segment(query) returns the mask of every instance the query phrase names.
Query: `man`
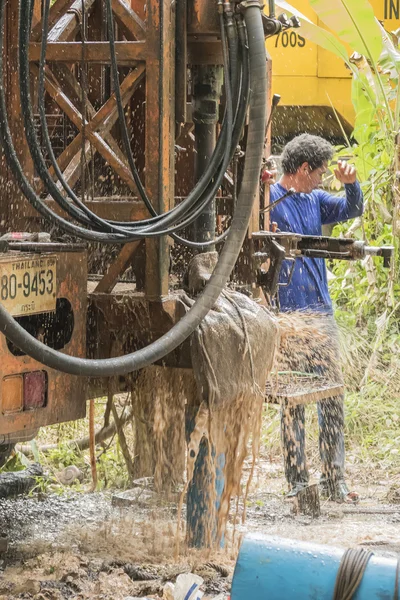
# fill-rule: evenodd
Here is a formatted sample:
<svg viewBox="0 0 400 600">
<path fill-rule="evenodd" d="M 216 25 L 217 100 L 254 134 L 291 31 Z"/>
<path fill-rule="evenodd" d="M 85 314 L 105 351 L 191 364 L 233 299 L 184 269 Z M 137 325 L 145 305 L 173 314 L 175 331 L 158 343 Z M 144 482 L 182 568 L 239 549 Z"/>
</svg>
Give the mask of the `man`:
<svg viewBox="0 0 400 600">
<path fill-rule="evenodd" d="M 303 134 L 290 141 L 283 150 L 282 159 L 283 174 L 279 182 L 271 186 L 271 203 L 281 197 L 292 187 L 296 192 L 276 206 L 271 212 L 271 221 L 276 222 L 280 231 L 319 236 L 322 232 L 322 225 L 335 223 L 361 216 L 363 212 L 363 196 L 356 178 L 355 168 L 343 161 L 339 162 L 334 176 L 345 186 L 345 197 L 332 196 L 320 187 L 333 153 L 332 146 L 325 140 L 317 136 Z M 336 326 L 334 322 L 332 304 L 328 289 L 325 259 L 301 258 L 295 261 L 290 283 L 279 288 L 280 311 L 307 311 L 320 316 L 330 341 L 329 346 L 334 349 L 334 358 L 329 358 L 330 363 L 339 363 Z M 319 432 L 319 443 L 322 466 L 321 488 L 324 494 L 332 500 L 352 503 L 358 501 L 358 494 L 349 491 L 344 478 L 344 397 L 328 398 L 318 404 Z M 285 454 L 285 474 L 290 486 L 289 496 L 293 496 L 308 483 L 308 474 L 305 459 L 305 435 L 304 426 L 305 412 L 303 404 L 287 409 L 282 413 L 282 436 Z M 279 281 L 284 284 L 289 281 L 290 263 L 284 263 Z M 309 370 L 321 373 L 325 370 L 317 367 Z"/>
</svg>

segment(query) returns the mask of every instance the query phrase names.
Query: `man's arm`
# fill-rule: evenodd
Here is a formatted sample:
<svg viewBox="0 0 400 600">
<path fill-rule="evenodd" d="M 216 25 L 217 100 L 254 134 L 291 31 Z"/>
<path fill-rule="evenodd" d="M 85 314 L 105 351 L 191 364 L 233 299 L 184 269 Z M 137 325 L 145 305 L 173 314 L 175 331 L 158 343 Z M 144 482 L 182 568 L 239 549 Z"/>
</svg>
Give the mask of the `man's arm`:
<svg viewBox="0 0 400 600">
<path fill-rule="evenodd" d="M 364 210 L 363 199 L 363 195 L 359 183 L 355 181 L 355 183 L 345 185 L 346 197 L 337 197 L 329 194 L 321 190 L 318 190 L 318 198 L 320 202 L 321 216 L 321 223 L 325 225 L 344 221 L 358 217 L 362 215 Z"/>
<path fill-rule="evenodd" d="M 364 210 L 363 201 L 363 195 L 359 184 L 356 179 L 356 172 L 354 167 L 349 165 L 344 161 L 339 161 L 338 167 L 335 171 L 335 176 L 345 186 L 346 198 L 333 196 L 321 190 L 318 190 L 318 198 L 320 203 L 321 217 L 322 224 L 330 224 L 344 221 L 358 217 L 362 215 Z"/>
</svg>

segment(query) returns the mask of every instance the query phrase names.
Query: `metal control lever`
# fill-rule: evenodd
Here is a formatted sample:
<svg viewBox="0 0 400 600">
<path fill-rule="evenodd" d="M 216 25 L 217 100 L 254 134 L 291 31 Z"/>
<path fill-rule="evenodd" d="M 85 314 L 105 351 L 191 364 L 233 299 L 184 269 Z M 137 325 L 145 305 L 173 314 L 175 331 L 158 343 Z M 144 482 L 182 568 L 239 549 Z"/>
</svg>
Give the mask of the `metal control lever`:
<svg viewBox="0 0 400 600">
<path fill-rule="evenodd" d="M 280 270 L 284 260 L 295 260 L 300 257 L 321 258 L 335 260 L 360 260 L 368 256 L 375 256 L 382 257 L 384 267 L 388 268 L 395 248 L 391 246 L 373 247 L 362 241 L 345 238 L 334 238 L 322 236 L 311 236 L 292 233 L 273 233 L 265 231 L 253 232 L 253 240 L 257 243 L 259 248 L 254 257 L 258 283 L 271 295 L 275 294 L 277 290 Z"/>
</svg>

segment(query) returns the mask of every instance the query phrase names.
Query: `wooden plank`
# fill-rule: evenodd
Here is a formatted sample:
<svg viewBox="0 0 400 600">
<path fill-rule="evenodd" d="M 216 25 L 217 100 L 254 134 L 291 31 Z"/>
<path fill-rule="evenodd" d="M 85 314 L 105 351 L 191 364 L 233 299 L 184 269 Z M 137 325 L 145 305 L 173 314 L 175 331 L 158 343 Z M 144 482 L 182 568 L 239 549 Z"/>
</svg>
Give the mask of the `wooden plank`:
<svg viewBox="0 0 400 600">
<path fill-rule="evenodd" d="M 146 168 L 146 189 L 156 211 L 161 214 L 169 209 L 173 199 L 174 173 L 174 133 L 175 129 L 174 104 L 171 100 L 175 88 L 174 73 L 175 51 L 175 18 L 173 0 L 147 0 L 147 41 L 149 53 L 146 63 L 146 137 L 145 146 Z M 145 287 L 146 295 L 152 299 L 158 299 L 168 293 L 169 277 L 169 254 L 168 241 L 165 237 L 158 240 L 146 240 L 146 278 Z"/>
<path fill-rule="evenodd" d="M 34 6 L 33 13 L 32 26 L 33 28 L 38 25 L 41 19 L 41 0 L 34 0 Z"/>
<path fill-rule="evenodd" d="M 182 0 L 176 4 L 176 36 L 175 71 L 176 86 L 175 91 L 175 112 L 176 122 L 182 124 L 186 123 L 187 119 L 187 113 L 186 109 L 187 103 L 187 66 L 188 62 L 187 43 L 187 0 Z"/>
<path fill-rule="evenodd" d="M 146 0 L 130 0 L 130 6 L 142 21 L 144 21 L 147 19 L 146 10 Z"/>
<path fill-rule="evenodd" d="M 115 261 L 110 266 L 108 270 L 96 287 L 94 291 L 96 293 L 111 293 L 117 280 L 129 265 L 134 255 L 142 241 L 131 242 L 124 245 Z"/>
<path fill-rule="evenodd" d="M 62 63 L 54 63 L 51 68 L 47 67 L 46 70 L 46 76 L 56 84 L 60 86 L 74 104 L 80 106 L 82 103 L 82 88 L 80 83 L 67 65 Z M 87 98 L 86 107 L 89 117 L 93 117 L 96 112 L 96 110 L 91 102 Z M 38 73 L 39 72 L 36 65 L 31 65 L 31 71 Z"/>
<path fill-rule="evenodd" d="M 15 34 L 18 30 L 19 11 L 18 2 L 13 1 L 7 4 L 6 23 L 6 32 L 7 48 L 6 52 L 7 80 L 6 92 L 7 96 L 7 104 L 10 128 L 17 156 L 20 162 L 25 174 L 31 182 L 33 179 L 33 165 L 28 146 L 26 142 L 23 120 L 21 112 L 18 67 L 18 35 Z M 7 227 L 14 228 L 14 231 L 19 229 L 19 218 L 27 203 L 19 187 L 11 175 L 10 180 L 6 186 L 2 209 L 3 218 L 7 217 Z"/>
<path fill-rule="evenodd" d="M 98 130 L 105 138 L 121 161 L 124 160 L 123 155 L 114 139 L 111 136 L 110 132 L 118 117 L 118 112 L 114 93 L 92 118 L 87 125 L 87 130 L 95 131 Z M 77 171 L 80 161 L 76 159 L 80 154 L 82 146 L 82 133 L 79 133 L 63 152 L 58 159 L 58 164 L 61 170 L 69 169 L 68 179 L 69 185 L 73 186 L 79 180 L 79 174 Z M 122 83 L 120 87 L 123 106 L 126 106 L 133 94 L 137 86 L 143 78 L 145 70 L 144 65 L 140 65 L 139 67 L 128 74 Z M 44 185 L 40 184 L 38 191 L 39 193 L 44 190 Z M 50 174 L 54 177 L 54 169 L 50 168 Z M 92 110 L 95 109 L 88 103 Z"/>
<path fill-rule="evenodd" d="M 99 133 L 101 133 L 114 153 L 123 164 L 125 161 L 124 154 L 110 133 L 111 128 L 118 118 L 118 114 L 115 114 L 116 108 L 115 96 L 113 94 L 111 104 L 114 107 L 112 111 L 112 120 L 108 127 L 105 126 L 107 112 L 109 112 L 110 106 L 108 101 L 103 107 L 95 120 L 89 121 L 89 128 L 93 131 L 100 129 Z M 60 86 L 65 91 L 66 91 L 71 100 L 73 97 L 75 105 L 81 105 L 82 101 L 80 84 L 65 64 L 53 65 L 53 71 L 58 72 L 62 78 L 62 83 L 57 79 L 50 78 L 55 84 Z M 138 69 L 131 72 L 124 81 L 121 87 L 121 94 L 123 97 L 123 106 L 127 103 L 131 97 L 135 89 L 138 82 L 142 78 L 144 71 L 144 65 L 140 65 Z M 86 108 L 91 119 L 96 115 L 96 111 L 88 98 L 86 101 Z"/>
<path fill-rule="evenodd" d="M 88 208 L 102 218 L 110 220 L 127 221 L 135 221 L 148 218 L 149 214 L 143 203 L 133 198 L 128 201 L 113 200 L 107 199 L 94 201 L 90 200 L 85 203 Z M 41 218 L 31 205 L 27 204 L 26 211 L 24 208 L 24 218 L 30 220 L 34 218 Z M 45 200 L 46 204 L 55 212 L 60 215 L 65 216 L 63 212 L 54 200 Z"/>
<path fill-rule="evenodd" d="M 48 37 L 48 42 L 66 41 L 73 38 L 76 35 L 80 28 L 82 20 L 82 0 L 75 0 L 65 13 L 56 21 L 53 27 L 49 32 Z M 88 13 L 96 0 L 85 0 L 84 5 L 86 13 Z"/>
<path fill-rule="evenodd" d="M 118 175 L 129 187 L 132 191 L 136 193 L 137 189 L 132 175 L 125 162 L 122 161 L 97 131 L 92 131 L 89 127 L 89 122 L 85 120 L 85 133 L 87 138 L 106 161 L 115 171 Z M 46 90 L 65 113 L 74 125 L 81 131 L 83 119 L 81 114 L 60 88 L 46 77 L 45 84 Z"/>
<path fill-rule="evenodd" d="M 133 9 L 122 0 L 112 0 L 112 7 L 115 19 L 123 29 L 125 33 L 129 33 L 136 40 L 144 40 L 146 35 L 146 29 L 144 23 Z"/>
<path fill-rule="evenodd" d="M 73 1 L 74 0 L 56 0 L 50 9 L 49 14 L 49 28 L 52 28 L 53 26 L 70 7 Z M 42 24 L 40 20 L 33 28 L 31 35 L 31 41 L 37 41 L 41 39 L 42 35 Z"/>
<path fill-rule="evenodd" d="M 82 55 L 82 46 L 81 42 L 53 42 L 47 44 L 46 61 L 52 62 L 76 63 L 81 61 Z M 148 55 L 145 41 L 117 41 L 115 45 L 118 64 L 124 66 L 135 66 L 135 62 L 141 62 L 146 60 Z M 85 45 L 86 62 L 102 64 L 111 64 L 109 42 L 100 42 L 88 41 Z M 39 62 L 40 58 L 41 44 L 33 41 L 30 45 L 30 55 L 29 57 L 31 62 Z"/>
</svg>

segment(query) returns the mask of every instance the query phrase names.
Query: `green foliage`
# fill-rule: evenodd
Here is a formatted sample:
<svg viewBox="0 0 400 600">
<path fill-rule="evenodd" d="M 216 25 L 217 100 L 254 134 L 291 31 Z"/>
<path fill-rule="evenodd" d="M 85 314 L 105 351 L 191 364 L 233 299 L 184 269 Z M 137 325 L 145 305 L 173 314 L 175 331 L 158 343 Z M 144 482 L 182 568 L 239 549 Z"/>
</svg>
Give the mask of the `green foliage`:
<svg viewBox="0 0 400 600">
<path fill-rule="evenodd" d="M 379 58 L 382 48 L 382 40 L 378 24 L 374 18 L 373 11 L 369 2 L 357 0 L 310 0 L 310 4 L 323 22 L 334 31 L 335 31 L 340 39 L 346 42 L 356 51 L 374 60 Z"/>
<path fill-rule="evenodd" d="M 72 446 L 65 444 L 60 444 L 56 449 L 52 450 L 47 453 L 47 461 L 51 464 L 53 469 L 60 470 L 73 465 L 77 466 L 78 468 L 82 468 L 84 465 L 84 458 L 82 453 L 76 448 Z"/>
</svg>

